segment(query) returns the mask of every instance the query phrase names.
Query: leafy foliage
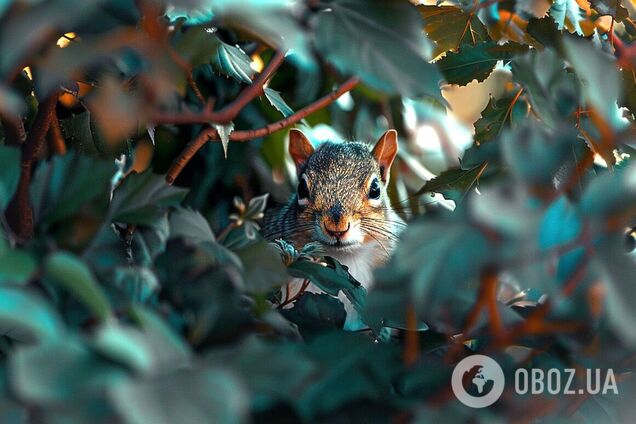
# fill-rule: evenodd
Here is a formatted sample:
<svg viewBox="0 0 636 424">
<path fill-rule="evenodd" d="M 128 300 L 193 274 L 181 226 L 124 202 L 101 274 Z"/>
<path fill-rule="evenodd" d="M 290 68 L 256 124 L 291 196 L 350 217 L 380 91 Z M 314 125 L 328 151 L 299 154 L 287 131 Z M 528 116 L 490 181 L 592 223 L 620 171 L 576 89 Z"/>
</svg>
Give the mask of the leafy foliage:
<svg viewBox="0 0 636 424">
<path fill-rule="evenodd" d="M 442 5 L 383 0 L 290 1 L 286 0 L 46 1 L 0 1 L 0 399 L 0 421 L 5 422 L 453 422 L 536 421 L 627 422 L 633 416 L 636 298 L 634 293 L 636 206 L 635 128 L 636 92 L 633 6 L 619 0 L 557 0 L 543 6 L 531 1 L 446 2 Z M 260 232 L 267 209 L 288 201 L 298 182 L 286 151 L 286 129 L 298 123 L 315 141 L 357 138 L 370 142 L 390 127 L 399 130 L 400 146 L 387 191 L 395 210 L 409 224 L 384 251 L 369 291 L 318 243 L 294 247 L 289 240 L 265 240 Z M 613 368 L 619 382 L 619 396 L 517 395 L 510 384 L 494 408 L 473 411 L 452 399 L 450 383 L 454 363 L 476 352 L 497 358 L 509 382 L 518 368 Z M 461 114 L 472 99 L 479 103 L 472 119 Z M 462 145 L 458 139 L 472 130 L 472 138 Z"/>
</svg>

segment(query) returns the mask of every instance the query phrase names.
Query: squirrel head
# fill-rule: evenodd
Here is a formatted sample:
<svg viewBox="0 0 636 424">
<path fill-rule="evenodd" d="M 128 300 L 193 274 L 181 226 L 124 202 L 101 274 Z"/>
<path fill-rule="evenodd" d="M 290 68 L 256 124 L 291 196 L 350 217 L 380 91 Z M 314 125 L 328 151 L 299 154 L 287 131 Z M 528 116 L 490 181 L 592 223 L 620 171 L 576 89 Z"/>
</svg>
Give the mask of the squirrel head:
<svg viewBox="0 0 636 424">
<path fill-rule="evenodd" d="M 293 201 L 297 202 L 297 235 L 303 242 L 316 241 L 337 249 L 350 249 L 370 241 L 386 239 L 391 236 L 390 203 L 386 190 L 390 174 L 390 168 L 398 151 L 397 133 L 394 129 L 384 133 L 372 149 L 362 142 L 323 143 L 316 150 L 301 130 L 291 129 L 289 151 L 296 166 L 299 183 Z"/>
</svg>

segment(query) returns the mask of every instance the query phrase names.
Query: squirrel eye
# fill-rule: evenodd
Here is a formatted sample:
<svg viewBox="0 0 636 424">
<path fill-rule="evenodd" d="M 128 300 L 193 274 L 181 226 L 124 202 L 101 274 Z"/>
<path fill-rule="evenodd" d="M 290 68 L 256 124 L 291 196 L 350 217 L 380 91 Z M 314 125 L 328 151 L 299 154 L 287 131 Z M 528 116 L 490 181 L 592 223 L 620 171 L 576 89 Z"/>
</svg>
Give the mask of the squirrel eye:
<svg viewBox="0 0 636 424">
<path fill-rule="evenodd" d="M 369 193 L 368 195 L 369 199 L 379 199 L 381 195 L 381 191 L 378 179 L 374 178 L 370 184 Z"/>
<path fill-rule="evenodd" d="M 304 175 L 300 178 L 300 180 L 297 189 L 298 200 L 299 204 L 304 205 L 308 203 L 309 191 L 306 179 Z"/>
</svg>

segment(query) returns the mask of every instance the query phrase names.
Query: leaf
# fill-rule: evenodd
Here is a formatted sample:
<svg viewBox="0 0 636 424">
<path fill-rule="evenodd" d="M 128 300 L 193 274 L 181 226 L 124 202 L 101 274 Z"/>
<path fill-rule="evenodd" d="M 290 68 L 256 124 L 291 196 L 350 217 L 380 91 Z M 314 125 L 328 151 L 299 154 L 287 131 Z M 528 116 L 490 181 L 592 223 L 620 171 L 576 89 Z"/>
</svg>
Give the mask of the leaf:
<svg viewBox="0 0 636 424">
<path fill-rule="evenodd" d="M 287 104 L 281 96 L 279 92 L 268 87 L 264 87 L 264 93 L 269 102 L 273 106 L 286 117 L 291 116 L 294 112 Z"/>
<path fill-rule="evenodd" d="M 541 119 L 553 128 L 557 127 L 575 111 L 579 100 L 579 87 L 573 74 L 566 72 L 563 60 L 558 54 L 548 48 L 540 52 L 533 50 L 522 56 L 515 58 L 512 62 L 512 70 L 515 79 L 523 85 L 534 111 L 540 115 Z"/>
<path fill-rule="evenodd" d="M 252 84 L 252 79 L 255 73 L 250 64 L 251 60 L 243 50 L 238 47 L 227 44 L 221 41 L 213 59 L 213 66 L 221 73 L 231 77 L 241 82 L 248 84 Z"/>
<path fill-rule="evenodd" d="M 571 24 L 578 35 L 584 35 L 580 23 L 585 17 L 584 11 L 582 10 L 576 0 L 554 0 L 550 9 L 550 14 L 556 23 L 559 30 L 563 30 L 566 25 L 566 20 Z"/>
<path fill-rule="evenodd" d="M 234 122 L 229 123 L 224 125 L 218 124 L 213 124 L 217 131 L 221 140 L 224 154 L 224 156 L 227 160 L 227 151 L 230 139 L 230 135 L 234 129 Z"/>
<path fill-rule="evenodd" d="M 487 161 L 486 163 L 468 169 L 456 168 L 447 170 L 443 172 L 438 176 L 426 182 L 424 186 L 417 192 L 417 195 L 436 192 L 442 193 L 446 197 L 459 202 L 472 187 L 477 184 L 479 179 L 487 165 Z"/>
<path fill-rule="evenodd" d="M 0 213 L 3 213 L 13 196 L 17 188 L 20 177 L 20 150 L 16 148 L 3 145 L 0 145 Z"/>
<path fill-rule="evenodd" d="M 294 323 L 297 324 L 301 333 L 306 336 L 308 332 L 313 332 L 322 331 L 330 329 L 339 329 L 343 328 L 346 318 L 346 313 L 343 304 L 337 299 L 329 295 L 306 292 L 295 302 L 293 308 L 280 310 L 282 315 Z"/>
<path fill-rule="evenodd" d="M 536 121 L 527 120 L 514 129 L 506 131 L 501 140 L 502 151 L 504 159 L 510 171 L 521 182 L 534 189 L 542 187 L 547 190 L 553 189 L 555 177 L 560 170 L 568 164 L 576 147 L 581 144 L 576 129 L 567 124 L 563 124 L 550 132 L 543 124 Z"/>
<path fill-rule="evenodd" d="M 98 318 L 103 321 L 112 317 L 113 313 L 108 299 L 89 269 L 83 262 L 73 255 L 65 252 L 58 252 L 51 255 L 46 259 L 45 266 L 45 274 L 67 290 L 72 295 L 85 305 Z"/>
<path fill-rule="evenodd" d="M 591 0 L 590 2 L 592 7 L 602 16 L 607 15 L 614 17 L 616 21 L 621 22 L 628 17 L 628 10 L 621 4 L 621 0 Z"/>
<path fill-rule="evenodd" d="M 7 244 L 1 231 L 0 232 L 0 284 L 9 283 L 20 284 L 26 283 L 29 278 L 33 274 L 37 267 L 37 262 L 28 250 L 10 248 Z"/>
<path fill-rule="evenodd" d="M 170 238 L 183 238 L 186 243 L 194 243 L 215 242 L 215 237 L 208 223 L 202 214 L 189 208 L 178 207 L 175 211 L 171 213 L 169 219 L 170 233 Z"/>
<path fill-rule="evenodd" d="M 298 278 L 308 279 L 322 290 L 332 296 L 337 296 L 341 290 L 359 313 L 364 309 L 367 294 L 365 288 L 349 274 L 347 268 L 332 258 L 325 256 L 326 266 L 319 263 L 308 260 L 301 257 L 288 266 L 288 270 L 291 276 Z"/>
<path fill-rule="evenodd" d="M 477 295 L 478 284 L 473 281 L 494 257 L 496 250 L 489 238 L 477 227 L 461 221 L 457 215 L 412 223 L 404 234 L 388 265 L 376 272 L 377 281 L 368 296 L 365 314 L 365 321 L 375 326 L 388 320 L 403 324 L 406 316 L 405 305 L 412 305 L 418 318 L 439 331 L 453 333 L 462 330 L 463 318 L 471 307 Z"/>
<path fill-rule="evenodd" d="M 178 206 L 185 197 L 188 190 L 167 185 L 164 178 L 149 171 L 142 174 L 134 173 L 128 176 L 114 192 L 111 207 L 112 221 L 141 225 L 151 225 L 161 218 L 168 208 Z"/>
<path fill-rule="evenodd" d="M 109 394 L 120 417 L 126 422 L 137 424 L 149 423 L 166 424 L 177 422 L 185 424 L 196 424 L 206 422 L 225 424 L 243 422 L 247 420 L 248 395 L 242 383 L 234 373 L 219 367 L 204 369 L 190 369 L 162 375 L 146 380 L 128 381 L 111 390 Z"/>
<path fill-rule="evenodd" d="M 127 379 L 128 373 L 123 369 L 118 367 L 94 354 L 76 338 L 67 338 L 53 342 L 20 349 L 9 358 L 9 365 L 12 390 L 16 393 L 19 399 L 43 405 L 52 405 L 64 403 L 75 406 L 84 399 L 101 392 L 111 385 L 115 386 Z"/>
<path fill-rule="evenodd" d="M 110 193 L 110 181 L 116 170 L 115 165 L 112 161 L 102 160 L 70 152 L 63 156 L 56 156 L 51 161 L 41 164 L 36 171 L 32 185 L 31 194 L 35 218 L 38 225 L 47 226 L 69 218 L 77 214 L 92 215 L 101 220 L 106 210 Z"/>
<path fill-rule="evenodd" d="M 457 50 L 464 44 L 475 44 L 484 41 L 490 40 L 486 27 L 482 23 L 475 13 L 468 13 L 458 7 L 452 6 L 438 6 L 420 5 L 418 8 L 424 20 L 424 30 L 431 40 L 435 42 L 437 46 L 437 54 L 450 50 Z"/>
<path fill-rule="evenodd" d="M 444 76 L 446 81 L 450 84 L 466 85 L 475 79 L 480 82 L 487 78 L 494 68 L 497 62 L 501 60 L 506 61 L 528 50 L 528 46 L 522 45 L 514 42 L 510 42 L 500 45 L 493 41 L 488 41 L 473 45 L 466 44 L 462 46 L 458 52 L 450 52 L 436 63 Z"/>
<path fill-rule="evenodd" d="M 189 27 L 177 39 L 174 45 L 174 49 L 180 56 L 194 67 L 204 64 L 211 63 L 217 55 L 217 53 L 222 43 L 214 33 L 205 27 Z"/>
<path fill-rule="evenodd" d="M 518 91 L 507 92 L 498 99 L 491 98 L 487 106 L 482 112 L 481 117 L 474 124 L 475 129 L 474 142 L 473 146 L 466 150 L 461 161 L 462 168 L 469 169 L 488 162 L 488 166 L 485 170 L 483 176 L 491 175 L 499 171 L 501 164 L 500 144 L 497 140 L 506 128 L 513 128 L 526 119 L 529 111 L 529 105 L 521 96 L 522 92 Z"/>
<path fill-rule="evenodd" d="M 340 71 L 357 75 L 366 83 L 375 88 L 390 93 L 398 93 L 408 97 L 431 96 L 440 98 L 439 84 L 441 77 L 435 65 L 428 63 L 431 45 L 421 32 L 421 21 L 417 8 L 404 1 L 378 0 L 339 0 L 328 3 L 328 8 L 317 14 L 313 24 L 316 34 L 316 46 L 320 53 Z"/>
<path fill-rule="evenodd" d="M 281 259 L 278 249 L 270 243 L 262 241 L 251 244 L 235 252 L 241 260 L 244 265 L 244 270 L 243 274 L 246 288 L 249 292 L 265 293 L 275 287 L 281 286 L 287 282 L 288 278 L 286 269 Z"/>
<path fill-rule="evenodd" d="M 574 69 L 581 83 L 584 99 L 589 105 L 594 107 L 596 112 L 602 116 L 607 124 L 616 129 L 620 129 L 625 126 L 621 119 L 621 115 L 617 105 L 620 87 L 620 78 L 618 70 L 615 65 L 614 57 L 594 47 L 591 43 L 581 40 L 565 38 L 562 43 L 568 60 Z"/>
<path fill-rule="evenodd" d="M 94 123 L 88 110 L 79 114 L 60 120 L 60 125 L 65 137 L 73 147 L 81 153 L 99 156 L 106 155 L 106 149 L 101 140 L 94 127 Z"/>
<path fill-rule="evenodd" d="M 49 303 L 29 291 L 13 287 L 0 287 L 0 333 L 11 338 L 15 334 L 23 337 L 31 341 L 54 341 L 64 337 L 65 329 L 63 323 Z"/>
</svg>

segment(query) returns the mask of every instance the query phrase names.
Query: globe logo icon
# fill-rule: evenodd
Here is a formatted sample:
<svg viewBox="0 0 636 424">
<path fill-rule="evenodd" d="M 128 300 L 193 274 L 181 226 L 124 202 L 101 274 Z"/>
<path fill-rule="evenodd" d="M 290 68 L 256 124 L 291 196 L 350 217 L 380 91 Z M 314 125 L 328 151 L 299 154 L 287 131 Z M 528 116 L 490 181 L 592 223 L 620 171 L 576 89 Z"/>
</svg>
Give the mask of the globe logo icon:
<svg viewBox="0 0 636 424">
<path fill-rule="evenodd" d="M 453 371 L 452 378 L 452 388 L 455 395 L 461 402 L 470 407 L 475 408 L 481 408 L 489 406 L 498 400 L 503 392 L 505 381 L 503 371 L 497 362 L 485 355 L 472 355 L 465 358 L 456 365 Z"/>
</svg>

